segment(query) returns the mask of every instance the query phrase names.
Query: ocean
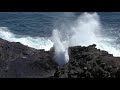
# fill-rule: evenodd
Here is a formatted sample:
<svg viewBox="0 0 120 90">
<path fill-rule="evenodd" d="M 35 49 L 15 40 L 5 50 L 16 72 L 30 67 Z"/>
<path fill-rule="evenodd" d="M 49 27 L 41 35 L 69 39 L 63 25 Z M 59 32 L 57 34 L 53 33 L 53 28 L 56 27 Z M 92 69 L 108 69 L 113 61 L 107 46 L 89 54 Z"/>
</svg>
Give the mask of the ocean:
<svg viewBox="0 0 120 90">
<path fill-rule="evenodd" d="M 51 47 L 55 46 L 57 54 L 61 52 L 65 52 L 70 46 L 87 46 L 92 44 L 96 44 L 97 45 L 96 47 L 102 50 L 105 50 L 117 57 L 120 56 L 120 12 L 84 12 L 36 12 L 0 12 L 0 38 L 7 40 L 11 42 L 20 42 L 23 44 L 33 48 L 40 49 L 45 49 L 46 51 L 50 50 Z"/>
</svg>

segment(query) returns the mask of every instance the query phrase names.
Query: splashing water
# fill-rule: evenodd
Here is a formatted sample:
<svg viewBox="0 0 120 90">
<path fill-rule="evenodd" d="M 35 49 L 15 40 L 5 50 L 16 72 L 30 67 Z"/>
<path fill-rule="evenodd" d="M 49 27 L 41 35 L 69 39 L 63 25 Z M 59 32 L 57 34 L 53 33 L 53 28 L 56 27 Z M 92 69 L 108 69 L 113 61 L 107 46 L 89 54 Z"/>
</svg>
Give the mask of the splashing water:
<svg viewBox="0 0 120 90">
<path fill-rule="evenodd" d="M 60 67 L 61 66 L 65 63 L 65 48 L 61 40 L 60 39 L 60 35 L 61 35 L 59 31 L 56 29 L 52 31 L 54 32 L 52 33 L 53 35 L 52 39 L 54 43 L 55 47 L 55 55 L 56 61 Z"/>
<path fill-rule="evenodd" d="M 0 38 L 7 40 L 11 42 L 19 42 L 25 45 L 29 45 L 27 46 L 32 47 L 38 49 L 45 49 L 46 51 L 50 50 L 51 47 L 53 47 L 53 43 L 50 39 L 42 37 L 33 37 L 27 36 L 17 35 L 11 32 L 10 31 L 7 27 L 0 27 Z"/>
<path fill-rule="evenodd" d="M 53 40 L 55 48 L 55 52 L 58 58 L 56 59 L 60 62 L 59 60 L 61 60 L 61 63 L 64 59 L 65 61 L 62 63 L 70 61 L 69 60 L 68 49 L 68 47 L 73 46 L 88 46 L 94 44 L 98 45 L 96 47 L 99 49 L 108 51 L 109 53 L 114 55 L 115 56 L 120 56 L 119 47 L 118 45 L 118 47 L 115 45 L 110 43 L 114 43 L 115 40 L 108 37 L 103 36 L 102 32 L 100 31 L 105 29 L 101 26 L 99 15 L 96 13 L 83 13 L 83 14 L 79 16 L 77 20 L 74 22 L 72 26 L 68 26 L 70 27 L 68 31 L 66 28 L 67 28 L 65 24 L 64 27 L 61 28 L 64 30 L 57 29 L 59 30 L 53 30 L 53 36 L 54 40 Z M 65 31 L 69 34 L 63 35 L 62 31 Z M 61 38 L 65 38 L 67 39 L 62 40 L 64 39 Z M 67 38 L 65 37 L 69 37 Z"/>
<path fill-rule="evenodd" d="M 55 49 L 55 53 L 56 61 L 60 66 L 69 61 L 68 48 L 68 47 L 73 46 L 88 46 L 94 44 L 98 45 L 96 47 L 99 49 L 107 51 L 115 56 L 120 56 L 120 46 L 115 44 L 115 39 L 110 37 L 107 37 L 102 34 L 104 29 L 100 21 L 99 15 L 96 13 L 84 13 L 80 15 L 75 21 L 71 22 L 70 21 L 70 25 L 67 23 L 63 23 L 62 28 L 57 28 L 53 30 L 52 35 L 52 41 L 51 38 L 41 37 L 34 37 L 19 35 L 17 35 L 11 32 L 10 31 L 7 27 L 0 27 L 0 38 L 13 42 L 20 42 L 25 45 L 27 45 L 30 47 L 32 47 L 38 49 L 45 49 L 46 51 L 50 50 L 50 49 L 54 44 Z M 72 16 L 74 15 L 73 13 Z"/>
</svg>

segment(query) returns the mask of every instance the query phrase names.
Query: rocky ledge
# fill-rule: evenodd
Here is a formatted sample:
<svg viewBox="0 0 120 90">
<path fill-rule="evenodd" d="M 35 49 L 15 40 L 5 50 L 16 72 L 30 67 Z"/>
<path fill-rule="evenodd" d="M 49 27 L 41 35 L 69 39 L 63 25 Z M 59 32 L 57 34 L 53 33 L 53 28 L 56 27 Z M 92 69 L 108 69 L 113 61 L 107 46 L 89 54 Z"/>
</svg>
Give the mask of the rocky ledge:
<svg viewBox="0 0 120 90">
<path fill-rule="evenodd" d="M 54 49 L 49 50 L 51 51 L 38 50 L 21 44 L 22 43 L 16 42 L 9 42 L 5 40 L 1 39 L 0 40 L 0 78 L 119 78 L 120 76 L 120 57 L 115 57 L 111 54 L 108 53 L 108 52 L 100 50 L 96 48 L 95 49 L 96 45 L 91 45 L 87 47 L 76 46 L 74 47 L 69 47 L 69 58 L 70 58 L 69 62 L 64 65 L 64 66 L 60 68 L 59 69 L 57 64 L 54 60 Z"/>
<path fill-rule="evenodd" d="M 120 76 L 120 57 L 113 57 L 113 55 L 108 53 L 108 52 L 100 50 L 101 49 L 94 48 L 97 46 L 93 44 L 94 45 L 91 45 L 87 47 L 82 47 L 78 46 L 72 47 L 69 48 L 69 55 L 70 59 L 68 63 L 63 66 L 63 67 L 59 69 L 55 72 L 54 77 L 59 78 L 119 78 Z"/>
<path fill-rule="evenodd" d="M 0 40 L 0 78 L 46 78 L 54 75 L 57 65 L 54 61 L 53 58 L 53 52 L 51 51 L 38 50 L 31 48 L 27 46 L 25 46 L 18 42 L 14 43 L 16 42 L 9 42 L 5 40 L 1 39 Z"/>
</svg>

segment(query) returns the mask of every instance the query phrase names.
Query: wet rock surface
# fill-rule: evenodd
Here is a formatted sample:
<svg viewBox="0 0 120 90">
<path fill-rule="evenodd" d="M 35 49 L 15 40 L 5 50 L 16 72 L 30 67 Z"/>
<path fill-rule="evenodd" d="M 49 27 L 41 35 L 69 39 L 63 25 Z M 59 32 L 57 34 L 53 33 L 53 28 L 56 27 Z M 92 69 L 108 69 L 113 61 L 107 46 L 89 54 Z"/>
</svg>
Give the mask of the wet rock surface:
<svg viewBox="0 0 120 90">
<path fill-rule="evenodd" d="M 87 47 L 76 46 L 74 47 L 69 47 L 69 57 L 70 59 L 68 63 L 66 64 L 61 68 L 56 71 L 54 75 L 54 78 L 119 78 L 120 76 L 120 58 L 118 57 L 113 57 L 113 55 L 112 54 L 108 54 L 108 52 L 100 50 L 95 48 L 96 45 L 94 44 L 92 45 L 91 45 Z"/>
</svg>

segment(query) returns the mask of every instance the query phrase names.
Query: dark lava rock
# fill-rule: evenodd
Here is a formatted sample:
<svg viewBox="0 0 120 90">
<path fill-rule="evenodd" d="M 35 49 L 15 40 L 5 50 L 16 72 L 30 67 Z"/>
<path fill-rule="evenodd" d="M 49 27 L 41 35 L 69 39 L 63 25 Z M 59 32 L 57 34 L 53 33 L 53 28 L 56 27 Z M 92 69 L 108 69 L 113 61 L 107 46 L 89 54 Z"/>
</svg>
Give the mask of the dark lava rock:
<svg viewBox="0 0 120 90">
<path fill-rule="evenodd" d="M 120 77 L 120 57 L 113 57 L 113 55 L 112 54 L 108 54 L 108 52 L 100 50 L 95 48 L 96 45 L 94 44 L 92 45 L 91 45 L 87 47 L 76 46 L 74 47 L 69 47 L 69 57 L 70 59 L 68 63 L 66 64 L 61 68 L 56 71 L 54 75 L 54 78 L 115 78 Z"/>
<path fill-rule="evenodd" d="M 120 76 L 120 57 L 115 57 L 107 52 L 99 49 L 95 49 L 96 45 L 94 44 L 87 47 L 76 46 L 74 47 L 69 47 L 68 51 L 69 53 L 69 57 L 70 59 L 68 63 L 67 63 L 62 67 L 58 67 L 58 66 L 54 60 L 54 48 L 50 48 L 52 49 L 49 51 L 39 50 L 20 44 L 22 43 L 16 42 L 9 42 L 5 40 L 1 39 L 0 40 L 0 78 L 119 78 Z"/>
<path fill-rule="evenodd" d="M 57 67 L 57 64 L 54 62 L 53 57 L 53 51 L 35 50 L 37 49 L 31 48 L 30 47 L 20 44 L 22 43 L 16 42 L 17 43 L 13 42 L 9 42 L 5 40 L 1 39 L 0 40 L 0 78 L 28 78 L 26 77 L 31 78 L 45 78 L 53 76 Z"/>
</svg>

